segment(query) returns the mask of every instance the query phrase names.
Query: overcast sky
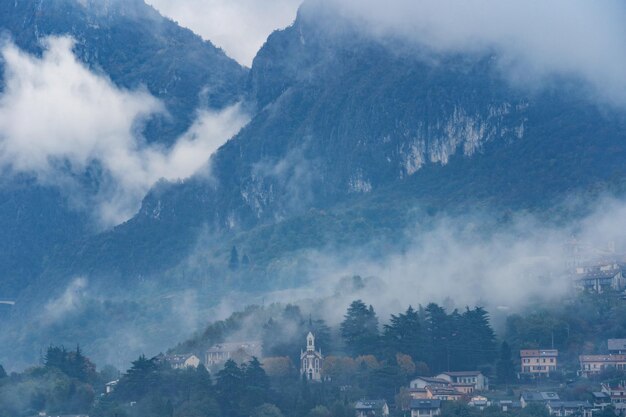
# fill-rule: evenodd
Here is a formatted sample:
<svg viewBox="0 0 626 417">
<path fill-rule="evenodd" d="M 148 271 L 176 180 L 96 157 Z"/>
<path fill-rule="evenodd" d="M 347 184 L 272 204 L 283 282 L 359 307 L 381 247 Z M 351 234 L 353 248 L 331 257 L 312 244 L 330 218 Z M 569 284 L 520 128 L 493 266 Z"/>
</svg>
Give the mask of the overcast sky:
<svg viewBox="0 0 626 417">
<path fill-rule="evenodd" d="M 626 24 L 626 3 L 619 0 L 553 0 L 548 2 L 541 0 L 419 0 L 308 0 L 309 9 L 321 4 L 335 8 L 334 13 L 359 21 L 359 27 L 376 35 L 401 37 L 445 51 L 498 50 L 502 66 L 513 78 L 536 85 L 539 81 L 556 74 L 575 76 L 585 80 L 591 92 L 600 96 L 605 100 L 622 104 L 626 102 Z M 229 55 L 249 67 L 254 56 L 272 31 L 290 25 L 294 19 L 301 0 L 147 0 L 158 10 L 223 48 Z"/>
<path fill-rule="evenodd" d="M 164 15 L 169 17 L 225 50 L 228 55 L 235 59 L 243 65 L 250 66 L 254 57 L 267 38 L 274 30 L 288 26 L 294 21 L 301 0 L 146 0 Z"/>
</svg>

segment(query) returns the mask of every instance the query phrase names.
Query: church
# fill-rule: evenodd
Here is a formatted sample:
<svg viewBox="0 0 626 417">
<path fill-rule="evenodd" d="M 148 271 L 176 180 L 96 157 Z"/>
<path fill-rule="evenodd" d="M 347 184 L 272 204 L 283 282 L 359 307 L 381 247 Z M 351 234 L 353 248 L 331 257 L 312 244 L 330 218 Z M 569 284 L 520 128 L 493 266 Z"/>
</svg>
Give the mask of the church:
<svg viewBox="0 0 626 417">
<path fill-rule="evenodd" d="M 301 375 L 306 375 L 307 380 L 319 382 L 321 381 L 321 372 L 323 364 L 323 357 L 321 351 L 315 351 L 315 337 L 310 331 L 307 336 L 307 346 L 306 351 L 301 351 Z"/>
</svg>

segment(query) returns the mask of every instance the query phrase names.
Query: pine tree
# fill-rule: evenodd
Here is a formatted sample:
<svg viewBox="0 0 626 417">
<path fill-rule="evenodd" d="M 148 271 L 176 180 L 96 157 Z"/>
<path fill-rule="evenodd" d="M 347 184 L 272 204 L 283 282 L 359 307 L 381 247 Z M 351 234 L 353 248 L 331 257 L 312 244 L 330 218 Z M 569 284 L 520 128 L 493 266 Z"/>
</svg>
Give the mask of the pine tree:
<svg viewBox="0 0 626 417">
<path fill-rule="evenodd" d="M 158 366 L 155 359 L 148 359 L 142 354 L 138 359 L 132 362 L 131 367 L 121 379 L 113 394 L 121 397 L 126 400 L 140 398 L 146 395 L 154 386 L 158 384 Z"/>
<path fill-rule="evenodd" d="M 348 352 L 354 356 L 372 354 L 377 353 L 378 349 L 379 334 L 378 329 L 378 320 L 372 306 L 367 307 L 360 299 L 351 303 L 348 309 L 340 328 L 341 335 L 344 340 Z"/>
<path fill-rule="evenodd" d="M 510 347 L 506 341 L 501 344 L 500 355 L 499 359 L 496 364 L 496 372 L 497 378 L 499 383 L 504 384 L 508 384 L 512 382 L 515 378 L 515 367 L 513 361 Z"/>
<path fill-rule="evenodd" d="M 236 417 L 241 415 L 241 401 L 244 391 L 244 373 L 234 360 L 229 359 L 225 363 L 224 368 L 218 372 L 217 377 L 216 388 L 220 405 L 224 415 Z"/>
<path fill-rule="evenodd" d="M 439 372 L 448 368 L 448 361 L 450 357 L 450 338 L 452 335 L 449 317 L 443 308 L 434 303 L 430 303 L 425 309 L 426 327 L 426 331 L 428 343 L 428 365 L 433 372 Z"/>
<path fill-rule="evenodd" d="M 392 315 L 389 324 L 384 325 L 384 331 L 383 338 L 387 356 L 388 358 L 392 358 L 398 353 L 402 353 L 410 356 L 414 360 L 421 360 L 422 356 L 422 331 L 419 314 L 410 306 L 404 314 Z"/>
<path fill-rule="evenodd" d="M 1 364 L 0 365 L 0 379 L 6 378 L 7 376 L 7 374 L 5 370 Z"/>
<path fill-rule="evenodd" d="M 269 396 L 270 384 L 269 379 L 261 364 L 255 356 L 246 364 L 244 371 L 243 378 L 245 389 L 245 394 L 244 403 L 248 410 L 267 402 Z"/>
</svg>

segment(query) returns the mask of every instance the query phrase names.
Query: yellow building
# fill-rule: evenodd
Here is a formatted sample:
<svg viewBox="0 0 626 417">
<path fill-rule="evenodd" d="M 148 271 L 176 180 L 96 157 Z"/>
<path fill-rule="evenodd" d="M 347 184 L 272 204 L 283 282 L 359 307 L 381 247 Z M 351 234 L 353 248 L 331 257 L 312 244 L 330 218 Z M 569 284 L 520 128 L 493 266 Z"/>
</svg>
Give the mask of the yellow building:
<svg viewBox="0 0 626 417">
<path fill-rule="evenodd" d="M 556 371 L 558 364 L 558 350 L 554 349 L 535 349 L 531 350 L 520 350 L 521 366 L 521 374 L 537 376 L 549 376 L 550 373 Z"/>
</svg>

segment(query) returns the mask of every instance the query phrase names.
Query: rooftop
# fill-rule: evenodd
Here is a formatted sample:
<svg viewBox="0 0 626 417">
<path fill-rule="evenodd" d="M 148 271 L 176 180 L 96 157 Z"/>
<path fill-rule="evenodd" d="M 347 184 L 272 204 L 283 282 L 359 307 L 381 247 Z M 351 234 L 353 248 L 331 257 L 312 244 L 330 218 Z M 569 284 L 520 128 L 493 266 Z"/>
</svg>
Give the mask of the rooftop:
<svg viewBox="0 0 626 417">
<path fill-rule="evenodd" d="M 541 401 L 559 401 L 560 399 L 557 393 L 553 392 L 542 392 L 524 391 L 521 396 L 526 402 Z"/>
<path fill-rule="evenodd" d="M 206 353 L 232 352 L 235 352 L 241 349 L 245 350 L 248 349 L 261 349 L 261 341 L 249 341 L 247 342 L 230 342 L 217 344 L 208 349 Z"/>
<path fill-rule="evenodd" d="M 617 350 L 626 350 L 626 339 L 608 339 L 607 343 L 608 347 L 608 350 L 612 351 Z"/>
<path fill-rule="evenodd" d="M 460 371 L 458 372 L 444 372 L 441 374 L 445 375 L 458 377 L 469 376 L 478 376 L 483 374 L 479 371 Z"/>
<path fill-rule="evenodd" d="M 601 355 L 580 355 L 578 359 L 582 362 L 626 362 L 626 355 L 619 355 L 603 354 Z"/>
<path fill-rule="evenodd" d="M 382 408 L 386 405 L 386 401 L 384 400 L 359 400 L 355 405 L 355 410 L 374 410 Z"/>
<path fill-rule="evenodd" d="M 552 409 L 559 408 L 575 409 L 586 408 L 590 408 L 593 406 L 589 402 L 585 401 L 550 401 L 548 404 Z"/>
<path fill-rule="evenodd" d="M 410 406 L 411 409 L 437 409 L 441 407 L 441 400 L 431 399 L 415 399 L 411 401 Z"/>
<path fill-rule="evenodd" d="M 524 350 L 520 350 L 520 356 L 523 357 L 558 357 L 558 350 L 554 349 L 526 349 Z"/>
<path fill-rule="evenodd" d="M 432 377 L 418 376 L 413 379 L 413 381 L 419 379 L 429 383 L 448 385 L 450 382 L 446 380 L 441 378 Z"/>
</svg>

